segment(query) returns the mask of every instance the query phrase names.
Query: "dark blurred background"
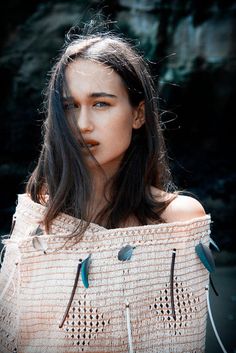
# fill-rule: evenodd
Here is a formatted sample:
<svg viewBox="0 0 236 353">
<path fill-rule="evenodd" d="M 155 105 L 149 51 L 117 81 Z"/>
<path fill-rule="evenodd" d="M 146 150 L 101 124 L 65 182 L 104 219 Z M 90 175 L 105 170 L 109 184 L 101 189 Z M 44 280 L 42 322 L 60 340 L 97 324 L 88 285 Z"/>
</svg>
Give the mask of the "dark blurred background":
<svg viewBox="0 0 236 353">
<path fill-rule="evenodd" d="M 1 184 L 0 199 L 0 231 L 2 235 L 9 232 L 12 215 L 15 209 L 17 194 L 24 191 L 26 178 L 34 168 L 40 148 L 41 138 L 43 89 L 48 78 L 48 73 L 60 49 L 67 31 L 72 26 L 87 20 L 101 8 L 105 16 L 115 21 L 123 34 L 134 40 L 146 57 L 152 62 L 151 67 L 158 80 L 160 113 L 166 128 L 165 132 L 174 179 L 178 187 L 192 192 L 203 204 L 207 212 L 213 216 L 212 238 L 216 240 L 222 251 L 215 258 L 218 266 L 223 267 L 220 279 L 230 277 L 224 285 L 229 289 L 230 305 L 236 302 L 235 275 L 236 257 L 236 195 L 235 130 L 232 123 L 236 116 L 236 2 L 231 0 L 141 0 L 87 1 L 78 0 L 64 1 L 9 0 L 0 4 L 0 51 L 1 104 L 0 109 L 1 121 L 0 180 Z M 224 325 L 232 328 L 235 323 L 235 317 L 231 308 Z M 208 352 L 218 352 L 216 348 L 208 348 Z"/>
<path fill-rule="evenodd" d="M 181 188 L 193 192 L 201 201 L 214 220 L 212 227 L 212 236 L 218 243 L 223 251 L 216 261 L 236 264 L 236 238 L 235 234 L 236 222 L 236 195 L 235 130 L 232 123 L 236 116 L 236 1 L 138 0 L 90 1 L 75 0 L 67 1 L 9 0 L 0 6 L 0 50 L 1 104 L 0 108 L 1 120 L 0 180 L 1 186 L 0 232 L 7 233 L 15 206 L 16 194 L 23 191 L 27 175 L 32 171 L 39 153 L 41 140 L 42 110 L 43 90 L 48 77 L 48 73 L 60 49 L 67 31 L 71 26 L 87 20 L 100 9 L 112 20 L 116 21 L 121 32 L 135 41 L 149 60 L 153 62 L 152 69 L 158 80 L 160 112 L 166 128 L 165 134 L 168 146 L 175 183 Z"/>
</svg>

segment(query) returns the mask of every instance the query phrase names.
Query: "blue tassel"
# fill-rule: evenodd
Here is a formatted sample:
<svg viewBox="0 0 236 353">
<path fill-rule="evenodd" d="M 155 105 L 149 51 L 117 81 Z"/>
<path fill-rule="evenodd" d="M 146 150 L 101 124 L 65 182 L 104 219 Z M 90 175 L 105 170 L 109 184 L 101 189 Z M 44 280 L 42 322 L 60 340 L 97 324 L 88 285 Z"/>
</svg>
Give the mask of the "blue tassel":
<svg viewBox="0 0 236 353">
<path fill-rule="evenodd" d="M 82 262 L 81 267 L 81 275 L 82 281 L 84 285 L 85 288 L 88 288 L 89 287 L 88 278 L 89 267 L 91 263 L 91 254 Z"/>
</svg>

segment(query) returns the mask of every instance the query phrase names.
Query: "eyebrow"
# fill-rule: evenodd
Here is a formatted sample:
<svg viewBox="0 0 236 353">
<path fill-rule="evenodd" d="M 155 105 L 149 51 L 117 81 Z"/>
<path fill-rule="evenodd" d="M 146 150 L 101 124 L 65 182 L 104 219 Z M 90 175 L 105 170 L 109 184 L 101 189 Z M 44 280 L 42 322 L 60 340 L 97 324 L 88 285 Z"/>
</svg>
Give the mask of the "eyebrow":
<svg viewBox="0 0 236 353">
<path fill-rule="evenodd" d="M 91 93 L 90 96 L 91 97 L 95 98 L 100 97 L 104 97 L 117 98 L 117 96 L 115 95 L 104 92 L 94 92 L 96 93 Z"/>
<path fill-rule="evenodd" d="M 104 92 L 95 92 L 88 95 L 90 96 L 88 97 L 93 98 L 107 97 L 112 98 L 119 98 L 115 95 Z M 73 101 L 74 99 L 74 98 L 70 96 L 71 97 L 63 97 L 63 101 Z"/>
</svg>

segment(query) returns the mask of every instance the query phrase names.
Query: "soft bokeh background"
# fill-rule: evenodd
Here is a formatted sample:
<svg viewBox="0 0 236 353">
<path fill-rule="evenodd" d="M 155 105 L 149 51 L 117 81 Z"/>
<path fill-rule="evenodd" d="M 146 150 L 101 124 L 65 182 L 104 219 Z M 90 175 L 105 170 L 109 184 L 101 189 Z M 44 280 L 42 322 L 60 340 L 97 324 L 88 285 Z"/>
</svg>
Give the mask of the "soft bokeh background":
<svg viewBox="0 0 236 353">
<path fill-rule="evenodd" d="M 101 8 L 105 16 L 115 21 L 123 34 L 133 39 L 152 63 L 153 74 L 157 74 L 160 110 L 166 129 L 165 133 L 175 182 L 180 188 L 193 192 L 213 218 L 212 235 L 222 250 L 220 254 L 215 255 L 218 271 L 214 274 L 221 296 L 213 299 L 213 306 L 217 308 L 216 318 L 229 352 L 236 352 L 235 327 L 235 316 L 236 290 L 235 286 L 236 246 L 236 195 L 235 130 L 232 123 L 236 116 L 236 2 L 228 0 L 140 0 L 88 1 L 77 0 L 65 1 L 8 0 L 0 5 L 1 55 L 0 59 L 1 97 L 0 113 L 1 119 L 0 180 L 1 184 L 0 199 L 0 234 L 8 233 L 16 204 L 16 194 L 24 191 L 25 180 L 34 167 L 40 148 L 41 137 L 43 89 L 48 78 L 48 73 L 61 47 L 66 31 L 72 26 L 87 20 Z M 220 351 L 209 327 L 207 349 L 207 353 L 216 353 Z"/>
</svg>

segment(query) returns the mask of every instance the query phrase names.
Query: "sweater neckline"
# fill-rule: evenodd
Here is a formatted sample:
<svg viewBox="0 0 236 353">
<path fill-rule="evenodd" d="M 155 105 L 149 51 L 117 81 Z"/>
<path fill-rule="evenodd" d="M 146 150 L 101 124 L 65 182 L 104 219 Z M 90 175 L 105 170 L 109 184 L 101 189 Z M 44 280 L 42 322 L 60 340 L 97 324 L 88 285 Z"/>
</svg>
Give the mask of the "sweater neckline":
<svg viewBox="0 0 236 353">
<path fill-rule="evenodd" d="M 123 231 L 121 232 L 141 230 L 139 228 L 146 229 L 155 229 L 168 228 L 188 226 L 194 223 L 203 221 L 210 222 L 211 218 L 210 213 L 202 216 L 193 218 L 183 221 L 178 221 L 162 223 L 156 223 L 144 225 L 140 226 L 141 225 L 112 228 L 107 228 L 98 224 L 94 222 L 89 222 L 89 228 L 93 230 L 104 232 L 116 232 Z M 31 206 L 36 208 L 38 211 L 40 210 L 42 214 L 44 213 L 46 208 L 44 205 L 34 202 L 30 197 L 30 196 L 25 193 L 18 195 L 19 200 L 23 198 L 24 201 L 31 203 Z M 57 217 L 61 219 L 70 220 L 72 223 L 77 222 L 81 222 L 81 219 L 72 216 L 62 212 Z"/>
</svg>

